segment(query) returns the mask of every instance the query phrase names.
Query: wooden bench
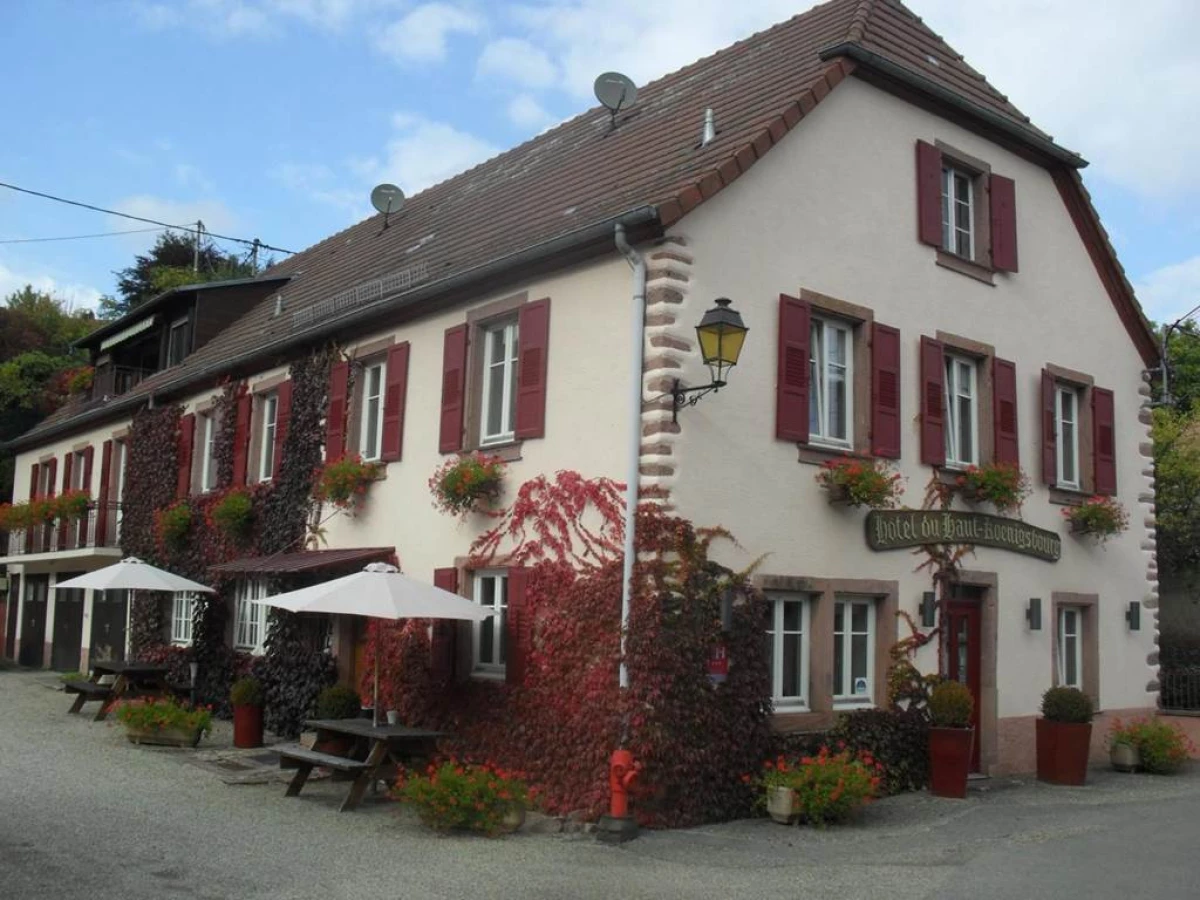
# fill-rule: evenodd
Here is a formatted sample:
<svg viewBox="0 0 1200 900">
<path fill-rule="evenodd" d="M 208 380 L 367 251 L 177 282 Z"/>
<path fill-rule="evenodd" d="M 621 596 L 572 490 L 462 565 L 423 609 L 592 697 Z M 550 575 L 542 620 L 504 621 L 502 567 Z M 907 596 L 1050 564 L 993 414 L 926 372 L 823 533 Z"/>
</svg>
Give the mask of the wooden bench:
<svg viewBox="0 0 1200 900">
<path fill-rule="evenodd" d="M 97 700 L 105 703 L 112 697 L 112 687 L 85 680 L 71 680 L 64 683 L 64 690 L 68 693 L 74 693 L 78 695 L 69 711 L 71 713 L 79 713 L 84 703 Z"/>
<path fill-rule="evenodd" d="M 319 766 L 337 771 L 355 775 L 360 779 L 371 769 L 376 768 L 371 763 L 333 754 L 307 749 L 297 743 L 270 748 L 280 755 L 281 768 L 286 761 L 296 764 L 297 769 L 284 796 L 298 796 L 314 767 Z M 350 810 L 357 803 L 357 799 L 352 801 L 350 797 L 361 797 L 361 792 L 352 790 L 338 811 Z"/>
</svg>

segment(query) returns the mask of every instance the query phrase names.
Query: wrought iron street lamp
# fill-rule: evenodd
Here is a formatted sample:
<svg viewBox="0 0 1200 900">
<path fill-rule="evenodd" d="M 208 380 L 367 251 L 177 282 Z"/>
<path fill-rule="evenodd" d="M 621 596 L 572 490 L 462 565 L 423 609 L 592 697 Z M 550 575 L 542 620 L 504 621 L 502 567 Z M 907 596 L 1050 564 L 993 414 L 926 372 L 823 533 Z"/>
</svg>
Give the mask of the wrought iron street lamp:
<svg viewBox="0 0 1200 900">
<path fill-rule="evenodd" d="M 694 406 L 704 395 L 717 392 L 726 385 L 728 370 L 736 365 L 748 330 L 744 324 L 739 313 L 731 307 L 731 301 L 727 298 L 720 298 L 715 301 L 715 306 L 706 312 L 696 330 L 703 361 L 710 368 L 711 380 L 710 384 L 687 388 L 681 387 L 678 378 L 674 381 L 671 393 L 673 398 L 673 420 L 677 421 L 678 410 L 684 406 Z"/>
</svg>

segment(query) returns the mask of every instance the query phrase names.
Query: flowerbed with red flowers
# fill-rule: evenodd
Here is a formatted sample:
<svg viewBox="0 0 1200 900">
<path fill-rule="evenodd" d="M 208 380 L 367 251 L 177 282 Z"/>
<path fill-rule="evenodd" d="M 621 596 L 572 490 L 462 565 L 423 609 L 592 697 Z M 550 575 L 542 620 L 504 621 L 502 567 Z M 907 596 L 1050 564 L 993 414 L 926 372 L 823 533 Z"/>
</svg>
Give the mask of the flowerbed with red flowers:
<svg viewBox="0 0 1200 900">
<path fill-rule="evenodd" d="M 885 773 L 882 765 L 868 752 L 851 753 L 842 743 L 836 752 L 823 745 L 816 755 L 792 759 L 781 756 L 765 762 L 759 782 L 764 788 L 784 787 L 795 791 L 795 811 L 803 822 L 819 827 L 846 821 L 856 810 L 878 797 Z"/>
<path fill-rule="evenodd" d="M 1094 535 L 1102 541 L 1126 530 L 1129 524 L 1129 515 L 1123 505 L 1113 497 L 1097 495 L 1089 498 L 1078 505 L 1063 508 L 1062 514 L 1073 530 L 1082 533 Z"/>
<path fill-rule="evenodd" d="M 154 731 L 169 730 L 193 731 L 198 730 L 206 733 L 211 731 L 212 712 L 210 707 L 190 707 L 169 699 L 157 699 L 153 700 L 135 700 L 123 702 L 116 708 L 117 720 L 129 728 Z"/>
<path fill-rule="evenodd" d="M 430 765 L 424 773 L 402 773 L 396 783 L 392 796 L 415 808 L 422 822 L 436 831 L 465 830 L 477 831 L 494 837 L 505 830 L 505 816 L 511 812 L 524 809 L 528 805 L 531 793 L 522 775 L 504 770 L 493 763 L 475 764 L 449 759 L 439 765 Z"/>
<path fill-rule="evenodd" d="M 824 462 L 815 476 L 818 484 L 829 492 L 831 500 L 840 500 L 852 506 L 866 506 L 873 509 L 885 509 L 897 507 L 903 491 L 902 476 L 885 461 L 872 459 L 840 458 Z"/>
</svg>

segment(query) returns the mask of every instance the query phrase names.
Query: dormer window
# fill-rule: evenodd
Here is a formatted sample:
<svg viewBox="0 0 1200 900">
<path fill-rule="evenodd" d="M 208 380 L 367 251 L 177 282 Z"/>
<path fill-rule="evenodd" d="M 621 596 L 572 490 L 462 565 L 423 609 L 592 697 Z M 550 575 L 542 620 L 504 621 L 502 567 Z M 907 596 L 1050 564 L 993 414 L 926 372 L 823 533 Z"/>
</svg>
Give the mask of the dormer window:
<svg viewBox="0 0 1200 900">
<path fill-rule="evenodd" d="M 185 317 L 172 322 L 169 329 L 166 368 L 182 363 L 188 352 L 189 320 Z"/>
</svg>

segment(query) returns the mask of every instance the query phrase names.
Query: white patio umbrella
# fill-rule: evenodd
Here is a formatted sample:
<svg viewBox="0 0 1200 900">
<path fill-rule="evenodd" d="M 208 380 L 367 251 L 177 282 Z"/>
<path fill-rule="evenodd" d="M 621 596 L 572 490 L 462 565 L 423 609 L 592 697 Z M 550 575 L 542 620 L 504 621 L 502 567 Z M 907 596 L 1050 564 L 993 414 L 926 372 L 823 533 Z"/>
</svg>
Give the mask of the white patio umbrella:
<svg viewBox="0 0 1200 900">
<path fill-rule="evenodd" d="M 213 588 L 161 569 L 134 557 L 129 557 L 109 566 L 57 583 L 56 587 L 101 590 L 144 590 L 174 592 L 195 592 L 216 593 Z"/>
<path fill-rule="evenodd" d="M 364 616 L 394 620 L 405 619 L 444 619 L 482 621 L 495 612 L 455 594 L 411 578 L 401 573 L 397 567 L 386 563 L 370 563 L 360 572 L 297 590 L 264 598 L 260 603 L 293 612 L 327 613 Z M 374 722 L 378 725 L 378 653 L 376 653 L 374 679 Z"/>
</svg>

